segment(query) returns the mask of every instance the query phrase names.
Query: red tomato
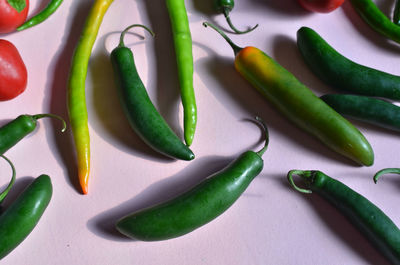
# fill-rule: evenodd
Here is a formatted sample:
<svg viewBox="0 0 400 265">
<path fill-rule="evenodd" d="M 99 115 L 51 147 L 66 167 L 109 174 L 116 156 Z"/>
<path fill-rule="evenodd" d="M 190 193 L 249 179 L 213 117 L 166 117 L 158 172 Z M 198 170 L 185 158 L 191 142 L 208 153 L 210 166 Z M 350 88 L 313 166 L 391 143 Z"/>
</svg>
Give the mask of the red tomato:
<svg viewBox="0 0 400 265">
<path fill-rule="evenodd" d="M 334 10 L 343 4 L 344 0 L 298 0 L 299 3 L 306 9 L 310 11 L 322 13 L 326 13 L 330 12 Z"/>
<path fill-rule="evenodd" d="M 25 90 L 27 83 L 27 70 L 25 65 L 16 47 L 10 42 L 4 39 L 0 39 L 0 100 L 5 101 L 14 98 L 20 94 Z"/>
<path fill-rule="evenodd" d="M 19 26 L 24 23 L 27 17 L 29 6 L 29 0 L 0 0 L 0 34 L 8 33 L 13 31 Z"/>
</svg>

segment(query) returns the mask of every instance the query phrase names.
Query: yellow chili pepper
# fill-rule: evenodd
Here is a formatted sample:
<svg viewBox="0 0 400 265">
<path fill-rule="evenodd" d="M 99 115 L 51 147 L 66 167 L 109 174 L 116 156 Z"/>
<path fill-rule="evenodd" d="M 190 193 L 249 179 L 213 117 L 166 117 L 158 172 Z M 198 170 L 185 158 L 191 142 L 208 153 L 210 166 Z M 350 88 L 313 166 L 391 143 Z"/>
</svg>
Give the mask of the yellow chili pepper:
<svg viewBox="0 0 400 265">
<path fill-rule="evenodd" d="M 73 134 L 77 157 L 78 175 L 83 194 L 88 194 L 88 183 L 90 167 L 90 141 L 88 125 L 88 118 L 85 93 L 85 83 L 87 72 L 88 64 L 94 42 L 95 42 L 100 25 L 107 10 L 113 0 L 95 0 L 95 1 L 86 20 L 80 39 L 73 56 L 68 85 L 68 93 L 67 102 L 71 127 Z"/>
</svg>

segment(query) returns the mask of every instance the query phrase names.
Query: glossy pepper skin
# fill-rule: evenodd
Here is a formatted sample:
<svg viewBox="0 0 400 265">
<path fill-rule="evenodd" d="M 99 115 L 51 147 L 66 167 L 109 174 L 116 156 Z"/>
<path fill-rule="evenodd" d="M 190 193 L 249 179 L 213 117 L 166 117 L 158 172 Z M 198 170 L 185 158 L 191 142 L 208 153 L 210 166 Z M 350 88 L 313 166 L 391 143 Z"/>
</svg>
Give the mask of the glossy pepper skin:
<svg viewBox="0 0 400 265">
<path fill-rule="evenodd" d="M 312 29 L 307 27 L 301 27 L 297 32 L 297 45 L 304 60 L 316 76 L 334 88 L 356 94 L 386 98 L 396 100 L 400 100 L 400 76 L 394 75 L 371 68 L 357 63 L 350 60 L 339 53 L 331 46 L 316 32 Z"/>
<path fill-rule="evenodd" d="M 128 27 L 122 32 L 119 45 L 112 51 L 110 56 L 113 68 L 119 99 L 123 110 L 128 120 L 131 127 L 142 140 L 156 151 L 160 153 L 175 159 L 190 160 L 194 159 L 194 154 L 178 137 L 172 130 L 157 110 L 151 101 L 137 71 L 132 51 L 124 44 L 123 39 L 126 32 L 133 27 L 142 27 L 152 33 L 149 29 L 141 25 L 136 24 Z"/>
<path fill-rule="evenodd" d="M 365 22 L 373 29 L 377 32 L 386 37 L 400 44 L 400 27 L 389 19 L 376 5 L 372 0 L 350 0 L 350 2 L 356 11 Z"/>
<path fill-rule="evenodd" d="M 183 107 L 183 114 L 184 136 L 185 142 L 189 147 L 192 143 L 194 138 L 197 122 L 197 107 L 193 83 L 193 65 L 192 42 L 191 34 L 184 0 L 165 0 L 171 23 L 171 27 L 173 35 L 177 66 L 181 95 L 181 99 Z"/>
<path fill-rule="evenodd" d="M 225 168 L 211 176 L 190 190 L 166 202 L 160 204 L 128 215 L 119 220 L 116 225 L 117 230 L 128 237 L 145 241 L 153 241 L 170 239 L 181 236 L 188 233 L 209 222 L 221 214 L 226 210 L 236 201 L 249 185 L 254 178 L 263 170 L 263 160 L 261 157 L 266 150 L 268 143 L 268 134 L 267 127 L 263 124 L 266 136 L 266 140 L 264 148 L 258 152 L 248 151 L 242 154 Z"/>
<path fill-rule="evenodd" d="M 30 115 L 24 114 L 19 116 L 15 119 L 0 127 L 0 155 L 5 153 L 8 150 L 15 145 L 26 136 L 32 132 L 33 132 L 37 125 L 37 120 L 45 117 L 49 117 L 58 119 L 63 122 L 63 127 L 62 131 L 65 131 L 66 127 L 65 121 L 60 117 L 56 115 L 52 114 L 42 114 Z"/>
<path fill-rule="evenodd" d="M 90 139 L 88 123 L 88 116 L 86 102 L 85 83 L 88 65 L 93 45 L 97 37 L 97 34 L 104 16 L 110 5 L 112 4 L 113 0 L 95 0 L 87 18 L 77 46 L 74 53 L 70 70 L 68 83 L 67 104 L 70 122 L 74 140 L 77 158 L 78 176 L 83 195 L 88 193 L 88 188 L 90 169 Z"/>
<path fill-rule="evenodd" d="M 232 43 L 229 39 L 225 38 L 231 45 L 234 50 L 236 55 L 234 64 L 237 71 L 248 81 L 275 107 L 286 117 L 298 126 L 316 137 L 333 150 L 362 165 L 371 166 L 374 160 L 374 153 L 369 143 L 357 128 L 330 107 L 322 100 L 315 95 L 312 91 L 299 81 L 292 74 L 263 52 L 257 48 L 249 46 L 250 47 L 241 48 Z M 217 30 L 215 26 L 210 23 L 205 23 L 205 26 L 210 26 Z"/>
<path fill-rule="evenodd" d="M 339 181 L 332 178 L 320 171 L 316 170 L 290 170 L 287 176 L 290 183 L 297 191 L 304 193 L 309 193 L 314 192 L 324 198 L 335 207 L 354 224 L 367 239 L 373 244 L 375 248 L 388 258 L 394 264 L 400 264 L 400 230 L 390 218 L 381 210 L 369 200 L 349 187 Z M 300 176 L 307 189 L 297 187 L 293 180 L 294 175 Z"/>
<path fill-rule="evenodd" d="M 39 221 L 49 203 L 52 196 L 52 186 L 50 178 L 48 175 L 41 175 L 33 181 L 23 192 L 0 216 L 0 259 L 4 258 L 7 255 L 21 243 L 32 231 Z"/>
</svg>

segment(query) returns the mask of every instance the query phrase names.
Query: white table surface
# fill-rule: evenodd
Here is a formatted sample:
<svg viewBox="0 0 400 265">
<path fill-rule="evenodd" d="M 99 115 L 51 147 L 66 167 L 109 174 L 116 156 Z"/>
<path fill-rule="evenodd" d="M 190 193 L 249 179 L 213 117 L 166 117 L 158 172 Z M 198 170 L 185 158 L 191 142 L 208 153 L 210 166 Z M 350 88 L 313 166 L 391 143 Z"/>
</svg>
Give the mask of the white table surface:
<svg viewBox="0 0 400 265">
<path fill-rule="evenodd" d="M 163 0 L 115 0 L 105 16 L 90 61 L 86 85 L 92 155 L 89 195 L 82 195 L 78 187 L 71 131 L 60 133 L 60 122 L 42 119 L 36 131 L 6 153 L 17 167 L 17 182 L 5 204 L 9 204 L 32 179 L 43 173 L 51 175 L 54 191 L 52 199 L 40 222 L 27 239 L 0 263 L 16 265 L 37 264 L 95 264 L 99 265 L 150 264 L 227 264 L 231 265 L 294 264 L 383 264 L 387 262 L 353 226 L 336 210 L 316 195 L 304 195 L 293 190 L 285 180 L 289 169 L 318 169 L 348 185 L 371 200 L 399 224 L 400 180 L 398 176 L 384 176 L 376 186 L 372 180 L 373 174 L 381 168 L 398 166 L 398 133 L 355 122 L 375 150 L 375 164 L 370 167 L 360 167 L 330 150 L 321 143 L 296 127 L 277 112 L 233 69 L 233 51 L 217 33 L 201 25 L 206 19 L 226 28 L 224 16 L 211 13 L 210 1 L 200 0 L 186 1 L 193 41 L 194 68 L 194 85 L 198 107 L 198 126 L 192 148 L 197 158 L 190 162 L 167 160 L 158 155 L 141 142 L 129 127 L 118 102 L 109 55 L 118 42 L 119 34 L 126 26 L 136 23 L 146 24 L 156 32 L 154 40 L 141 29 L 131 30 L 147 39 L 128 33 L 125 43 L 133 50 L 138 70 L 153 102 L 177 134 L 182 138 L 182 114 L 169 21 Z M 330 14 L 307 13 L 293 0 L 237 0 L 230 17 L 238 28 L 260 24 L 254 32 L 244 35 L 228 35 L 240 46 L 257 46 L 278 61 L 318 95 L 336 92 L 316 78 L 306 66 L 296 46 L 296 31 L 302 26 L 310 26 L 343 55 L 359 63 L 400 76 L 399 62 L 400 46 L 385 39 L 370 29 L 359 17 L 348 2 Z M 270 146 L 264 157 L 264 169 L 232 207 L 217 219 L 187 235 L 171 240 L 150 243 L 130 240 L 114 231 L 113 223 L 123 215 L 168 199 L 182 192 L 223 167 L 245 150 L 261 148 L 262 133 L 259 127 L 245 120 L 259 114 L 270 127 Z M 65 0 L 58 11 L 45 22 L 26 31 L 0 36 L 16 44 L 27 66 L 29 78 L 26 91 L 15 99 L 0 103 L 0 124 L 4 124 L 21 114 L 56 113 L 67 119 L 66 100 L 66 85 L 72 55 L 92 0 Z M 10 171 L 6 162 L 0 162 L 2 185 L 6 184 Z M 49 1 L 31 0 L 30 17 Z M 377 3 L 387 15 L 392 13 L 392 1 L 381 1 Z"/>
</svg>

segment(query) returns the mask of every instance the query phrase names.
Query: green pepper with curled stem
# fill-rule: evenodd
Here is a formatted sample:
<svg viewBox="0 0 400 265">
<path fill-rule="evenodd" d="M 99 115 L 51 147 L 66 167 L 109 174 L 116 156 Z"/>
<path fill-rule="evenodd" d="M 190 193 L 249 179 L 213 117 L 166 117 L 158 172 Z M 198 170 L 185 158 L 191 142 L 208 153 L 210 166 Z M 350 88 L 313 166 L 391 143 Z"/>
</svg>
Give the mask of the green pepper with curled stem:
<svg viewBox="0 0 400 265">
<path fill-rule="evenodd" d="M 321 171 L 313 170 L 290 170 L 287 175 L 288 180 L 293 188 L 302 193 L 310 193 L 314 192 L 328 201 L 347 217 L 374 246 L 394 264 L 400 264 L 400 230 L 386 214 L 366 198 L 342 183 L 328 176 Z M 294 174 L 300 176 L 307 188 L 300 188 L 294 182 L 293 178 Z"/>
<path fill-rule="evenodd" d="M 119 220 L 116 224 L 117 230 L 128 237 L 145 241 L 153 241 L 170 239 L 181 236 L 188 233 L 209 222 L 220 215 L 232 205 L 240 196 L 245 190 L 251 182 L 263 169 L 263 159 L 261 157 L 267 148 L 269 139 L 267 127 L 260 118 L 256 117 L 257 121 L 261 122 L 265 135 L 265 145 L 259 152 L 248 151 L 243 153 L 225 168 L 209 177 L 193 188 L 186 192 L 168 201 L 128 215 Z"/>
<path fill-rule="evenodd" d="M 140 137 L 144 142 L 158 152 L 175 159 L 190 160 L 194 159 L 194 155 L 190 149 L 184 144 L 172 130 L 157 110 L 151 101 L 136 69 L 132 50 L 125 46 L 123 39 L 126 32 L 133 27 L 141 27 L 145 29 L 153 35 L 155 34 L 145 26 L 139 24 L 135 24 L 128 27 L 121 33 L 119 45 L 111 52 L 111 59 L 120 102 L 122 107 L 131 127 Z"/>
<path fill-rule="evenodd" d="M 29 115 L 25 114 L 19 116 L 15 119 L 4 125 L 0 129 L 0 154 L 4 154 L 8 150 L 16 144 L 35 129 L 37 125 L 37 120 L 46 117 L 54 118 L 58 119 L 63 122 L 62 132 L 64 132 L 66 128 L 66 124 L 64 120 L 59 116 L 52 114 L 43 114 Z"/>
<path fill-rule="evenodd" d="M 217 12 L 224 14 L 224 15 L 229 26 L 236 34 L 244 34 L 252 31 L 258 27 L 258 24 L 257 24 L 253 27 L 248 29 L 248 30 L 243 31 L 239 30 L 233 25 L 231 20 L 230 17 L 230 12 L 233 10 L 234 6 L 234 0 L 214 0 L 214 7 Z"/>
</svg>

